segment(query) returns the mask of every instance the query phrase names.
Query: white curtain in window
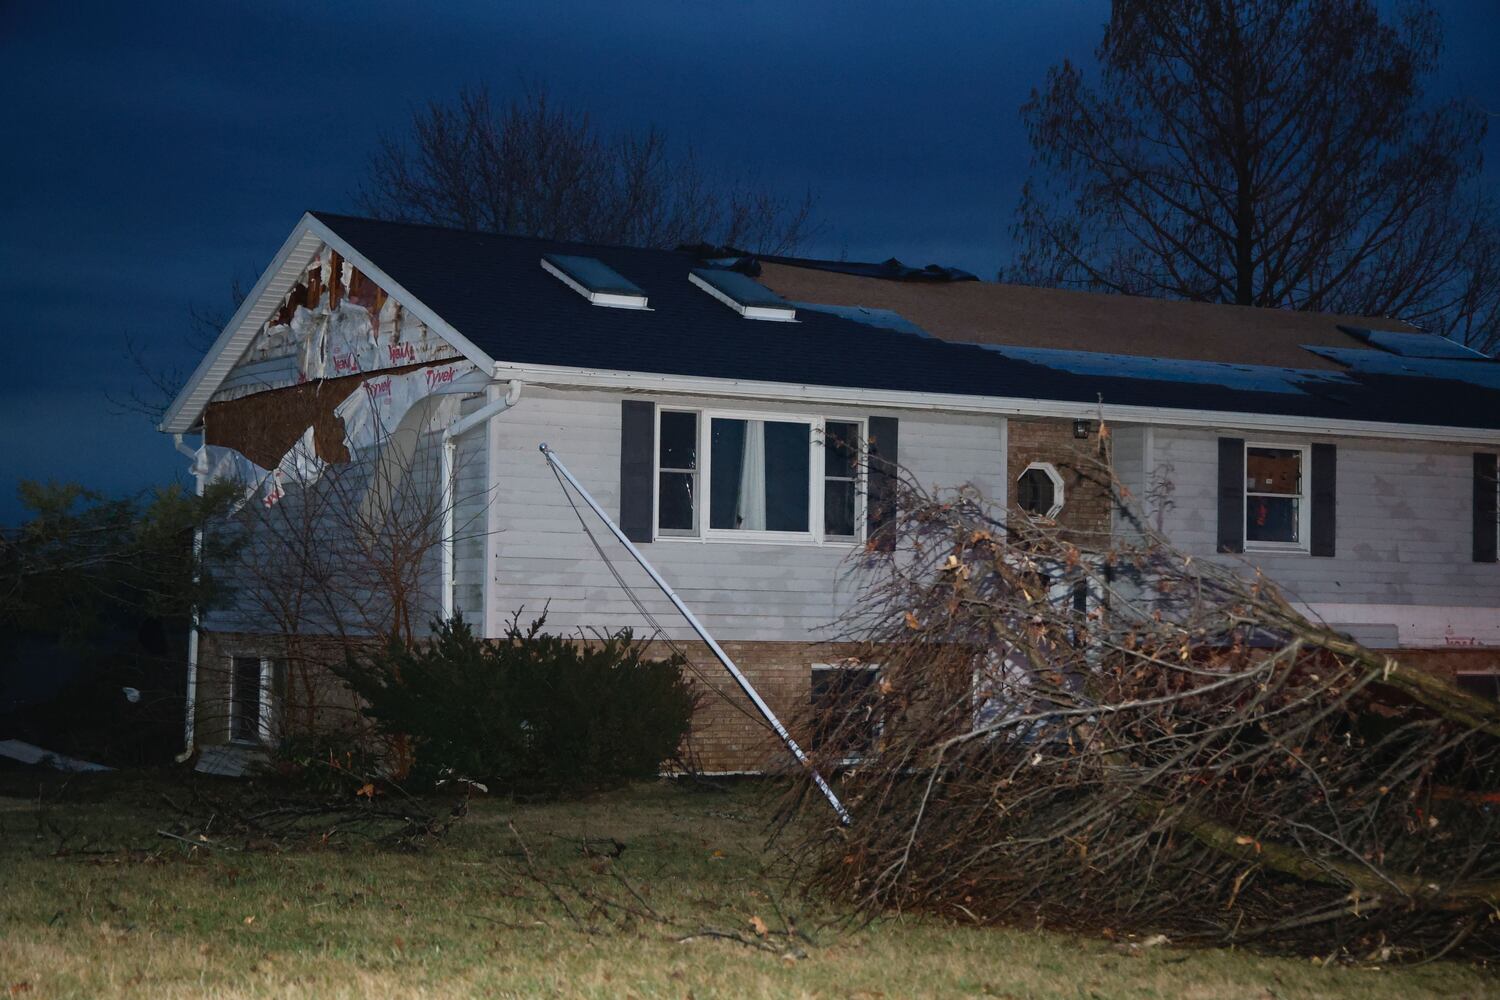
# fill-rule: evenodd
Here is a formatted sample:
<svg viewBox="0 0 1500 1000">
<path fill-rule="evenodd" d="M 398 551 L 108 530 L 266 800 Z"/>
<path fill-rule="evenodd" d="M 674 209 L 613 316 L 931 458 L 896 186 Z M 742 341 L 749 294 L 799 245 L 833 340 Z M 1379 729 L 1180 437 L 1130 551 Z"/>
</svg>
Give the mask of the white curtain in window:
<svg viewBox="0 0 1500 1000">
<path fill-rule="evenodd" d="M 737 527 L 747 530 L 764 530 L 766 525 L 766 482 L 764 421 L 752 420 L 746 423 L 739 487 L 738 522 Z"/>
</svg>

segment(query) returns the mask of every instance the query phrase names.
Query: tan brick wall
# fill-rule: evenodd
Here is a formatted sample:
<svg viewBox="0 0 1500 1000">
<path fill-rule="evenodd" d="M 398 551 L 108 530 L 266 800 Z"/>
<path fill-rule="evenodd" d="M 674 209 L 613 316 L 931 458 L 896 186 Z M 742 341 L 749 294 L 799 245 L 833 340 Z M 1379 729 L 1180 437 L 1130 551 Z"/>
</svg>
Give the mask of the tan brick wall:
<svg viewBox="0 0 1500 1000">
<path fill-rule="evenodd" d="M 682 644 L 693 664 L 687 673 L 699 695 L 699 705 L 685 751 L 691 766 L 701 772 L 776 772 L 795 766 L 790 754 L 704 644 Z M 808 741 L 812 664 L 836 662 L 857 652 L 853 644 L 739 641 L 720 644 L 804 748 Z M 205 633 L 200 645 L 197 736 L 200 746 L 224 743 L 229 737 L 228 700 L 229 657 L 236 655 L 278 655 L 272 639 L 247 635 Z M 293 671 L 276 712 L 283 731 L 305 729 L 314 718 L 317 726 L 329 728 L 361 724 L 354 698 L 330 672 L 311 668 L 303 675 Z M 1451 679 L 1458 671 L 1500 671 L 1500 649 L 1409 649 L 1393 651 L 1402 663 Z M 307 658 L 339 655 L 336 643 L 309 639 Z M 665 648 L 653 648 L 652 655 L 668 655 Z"/>
<path fill-rule="evenodd" d="M 702 643 L 682 644 L 694 666 L 687 671 L 699 696 L 699 707 L 685 751 L 693 768 L 706 772 L 775 771 L 791 766 L 791 757 L 726 671 Z M 853 654 L 855 647 L 845 644 L 740 641 L 720 644 L 799 742 L 807 743 L 806 723 L 810 712 L 811 666 L 815 663 L 833 662 Z M 275 713 L 279 731 L 346 726 L 360 722 L 354 697 L 337 678 L 311 661 L 343 655 L 335 642 L 308 638 L 299 662 L 308 661 L 306 669 L 290 668 Z M 244 634 L 205 633 L 200 641 L 196 736 L 199 745 L 217 745 L 229 740 L 229 670 L 231 656 L 285 656 L 276 638 Z M 653 655 L 667 656 L 669 651 L 659 646 L 650 650 Z"/>
<path fill-rule="evenodd" d="M 700 703 L 687 749 L 692 766 L 703 772 L 776 771 L 792 765 L 790 755 L 728 673 L 703 644 L 683 644 L 696 669 L 688 672 L 700 694 Z M 720 644 L 791 733 L 805 748 L 807 741 L 806 723 L 810 714 L 811 668 L 814 663 L 834 662 L 853 654 L 854 647 L 846 644 L 742 641 Z"/>
<path fill-rule="evenodd" d="M 1064 482 L 1064 503 L 1057 522 L 1079 541 L 1106 545 L 1111 523 L 1111 505 L 1109 488 L 1092 465 L 1099 451 L 1099 422 L 1090 420 L 1088 438 L 1074 438 L 1073 420 L 1053 418 L 1011 418 L 1008 423 L 1008 453 L 1009 497 L 1015 503 L 1017 479 L 1032 462 L 1050 463 L 1057 469 Z"/>
<path fill-rule="evenodd" d="M 1500 648 L 1434 648 L 1430 649 L 1398 649 L 1388 651 L 1401 664 L 1450 680 L 1459 672 L 1500 672 Z"/>
<path fill-rule="evenodd" d="M 222 744 L 230 739 L 230 675 L 232 657 L 268 657 L 280 662 L 278 682 L 274 697 L 272 734 L 276 737 L 287 731 L 339 728 L 362 724 L 353 695 L 324 665 L 331 660 L 342 656 L 342 647 L 333 640 L 310 638 L 301 639 L 302 647 L 290 658 L 284 643 L 274 637 L 206 631 L 200 634 L 197 691 L 195 701 L 195 741 L 200 745 Z"/>
</svg>

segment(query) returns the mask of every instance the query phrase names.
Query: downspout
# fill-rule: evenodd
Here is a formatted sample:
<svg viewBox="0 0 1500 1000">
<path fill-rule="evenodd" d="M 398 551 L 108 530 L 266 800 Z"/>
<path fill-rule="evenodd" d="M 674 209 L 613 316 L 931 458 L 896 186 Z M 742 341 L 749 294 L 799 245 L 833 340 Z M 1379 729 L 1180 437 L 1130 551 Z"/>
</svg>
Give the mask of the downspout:
<svg viewBox="0 0 1500 1000">
<path fill-rule="evenodd" d="M 442 493 L 441 566 L 441 607 L 443 621 L 450 620 L 454 614 L 454 582 L 455 486 L 454 479 L 457 439 L 513 406 L 521 397 L 523 384 L 520 380 L 511 379 L 504 397 L 492 400 L 479 409 L 455 421 L 444 431 L 440 453 L 440 476 Z"/>
<path fill-rule="evenodd" d="M 196 704 L 198 672 L 200 611 L 196 601 L 191 609 L 188 642 L 188 653 L 185 714 L 184 721 L 184 751 L 175 758 L 178 763 L 186 762 L 195 751 Z M 183 433 L 173 433 L 174 448 L 190 460 L 195 482 L 195 494 L 201 498 L 204 492 L 204 476 L 198 465 L 198 453 L 183 443 Z M 193 545 L 194 575 L 193 580 L 195 589 L 201 578 L 198 567 L 203 547 L 203 534 L 201 526 L 194 530 Z"/>
</svg>

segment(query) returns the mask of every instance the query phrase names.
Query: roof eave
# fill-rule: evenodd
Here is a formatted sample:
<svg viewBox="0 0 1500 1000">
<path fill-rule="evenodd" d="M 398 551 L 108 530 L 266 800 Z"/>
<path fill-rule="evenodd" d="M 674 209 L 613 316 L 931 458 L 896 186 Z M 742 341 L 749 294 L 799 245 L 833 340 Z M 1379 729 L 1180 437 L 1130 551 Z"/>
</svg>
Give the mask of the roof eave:
<svg viewBox="0 0 1500 1000">
<path fill-rule="evenodd" d="M 439 315 L 311 212 L 305 213 L 165 413 L 157 429 L 163 433 L 186 434 L 196 428 L 209 401 L 316 252 L 319 245 L 327 245 L 482 370 L 492 369 L 494 361 Z"/>
</svg>

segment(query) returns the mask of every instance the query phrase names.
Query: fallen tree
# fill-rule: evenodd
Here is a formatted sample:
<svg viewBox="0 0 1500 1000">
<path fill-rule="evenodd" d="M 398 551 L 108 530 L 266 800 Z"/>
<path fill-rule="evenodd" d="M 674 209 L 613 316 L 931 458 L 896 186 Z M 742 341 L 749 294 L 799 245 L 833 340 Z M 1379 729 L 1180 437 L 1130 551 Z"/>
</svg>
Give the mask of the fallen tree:
<svg viewBox="0 0 1500 1000">
<path fill-rule="evenodd" d="M 808 851 L 810 884 L 874 913 L 917 907 L 981 922 L 1039 923 L 1385 960 L 1429 957 L 1463 949 L 1492 955 L 1500 944 L 1500 853 L 1492 849 L 1500 817 L 1500 707 L 1361 645 L 1303 613 L 1286 594 L 1239 559 L 1196 559 L 1175 549 L 1155 530 L 1097 455 L 1075 462 L 1111 491 L 1124 528 L 1108 540 L 1083 538 L 1052 522 L 999 508 L 969 491 L 933 496 L 903 477 L 886 545 L 869 546 L 865 598 L 843 625 L 880 674 L 855 704 L 811 720 L 827 767 L 848 762 L 850 746 L 862 752 L 843 777 L 854 819 L 850 826 L 822 825 Z"/>
</svg>

